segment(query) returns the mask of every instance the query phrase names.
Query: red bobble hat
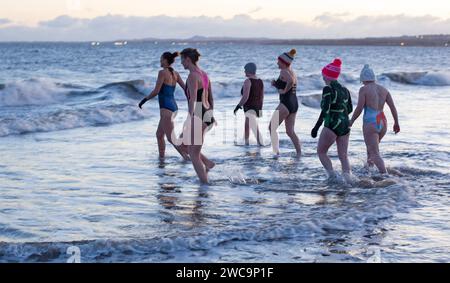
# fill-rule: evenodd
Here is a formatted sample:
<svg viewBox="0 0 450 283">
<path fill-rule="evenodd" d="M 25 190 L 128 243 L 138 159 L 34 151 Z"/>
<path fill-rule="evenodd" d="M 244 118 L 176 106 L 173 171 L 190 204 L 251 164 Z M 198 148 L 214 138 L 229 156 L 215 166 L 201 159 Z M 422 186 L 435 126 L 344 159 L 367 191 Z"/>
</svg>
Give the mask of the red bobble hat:
<svg viewBox="0 0 450 283">
<path fill-rule="evenodd" d="M 329 64 L 323 68 L 322 73 L 322 75 L 326 78 L 330 80 L 336 80 L 339 78 L 341 71 L 342 62 L 339 58 L 335 59 L 333 63 Z"/>
</svg>

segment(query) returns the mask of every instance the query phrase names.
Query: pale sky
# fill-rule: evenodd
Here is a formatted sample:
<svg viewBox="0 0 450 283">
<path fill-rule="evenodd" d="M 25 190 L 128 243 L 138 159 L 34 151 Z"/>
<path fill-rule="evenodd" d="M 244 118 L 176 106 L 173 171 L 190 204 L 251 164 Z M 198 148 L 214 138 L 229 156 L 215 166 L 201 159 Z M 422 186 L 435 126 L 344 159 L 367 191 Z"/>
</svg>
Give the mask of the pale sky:
<svg viewBox="0 0 450 283">
<path fill-rule="evenodd" d="M 324 0 L 187 0 L 0 0 L 0 41 L 77 41 L 155 38 L 188 38 L 196 35 L 205 36 L 291 38 L 326 38 L 367 37 L 434 34 L 450 34 L 450 0 Z"/>
<path fill-rule="evenodd" d="M 226 18 L 230 18 L 237 14 L 248 14 L 255 18 L 262 18 L 269 19 L 280 18 L 287 20 L 306 22 L 313 20 L 316 16 L 326 13 L 340 14 L 345 12 L 350 18 L 363 15 L 372 16 L 381 15 L 404 14 L 410 16 L 417 16 L 430 15 L 443 18 L 450 18 L 450 0 L 428 0 L 424 1 L 406 0 L 374 0 L 370 1 L 352 0 L 315 0 L 309 1 L 287 0 L 149 0 L 0 0 L 0 18 L 6 18 L 14 22 L 26 25 L 33 25 L 43 20 L 49 20 L 61 15 L 67 15 L 80 18 L 92 18 L 110 13 L 128 16 L 146 16 L 165 15 L 178 17 L 183 16 L 199 16 L 203 15 L 212 17 L 219 16 Z"/>
</svg>

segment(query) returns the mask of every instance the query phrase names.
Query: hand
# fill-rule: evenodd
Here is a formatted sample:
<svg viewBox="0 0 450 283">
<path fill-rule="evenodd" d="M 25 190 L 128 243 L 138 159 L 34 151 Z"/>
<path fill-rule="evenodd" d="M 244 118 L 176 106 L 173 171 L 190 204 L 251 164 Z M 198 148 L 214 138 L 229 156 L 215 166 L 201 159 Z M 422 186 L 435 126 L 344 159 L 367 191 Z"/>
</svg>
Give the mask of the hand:
<svg viewBox="0 0 450 283">
<path fill-rule="evenodd" d="M 271 83 L 271 85 L 275 87 L 276 81 L 277 80 L 272 80 Z"/>
<path fill-rule="evenodd" d="M 393 131 L 394 129 L 395 134 L 398 134 L 400 132 L 400 128 L 399 124 L 394 124 Z"/>
<path fill-rule="evenodd" d="M 238 104 L 234 110 L 234 115 L 236 115 L 236 113 L 240 110 L 238 109 L 242 109 L 242 106 L 239 105 Z"/>
<path fill-rule="evenodd" d="M 146 97 L 138 104 L 140 105 L 138 105 L 141 110 L 142 108 L 142 107 L 148 100 L 148 98 Z"/>
<path fill-rule="evenodd" d="M 318 132 L 319 128 L 315 127 L 314 127 L 311 132 L 312 139 L 313 138 L 317 138 L 318 134 Z"/>
</svg>

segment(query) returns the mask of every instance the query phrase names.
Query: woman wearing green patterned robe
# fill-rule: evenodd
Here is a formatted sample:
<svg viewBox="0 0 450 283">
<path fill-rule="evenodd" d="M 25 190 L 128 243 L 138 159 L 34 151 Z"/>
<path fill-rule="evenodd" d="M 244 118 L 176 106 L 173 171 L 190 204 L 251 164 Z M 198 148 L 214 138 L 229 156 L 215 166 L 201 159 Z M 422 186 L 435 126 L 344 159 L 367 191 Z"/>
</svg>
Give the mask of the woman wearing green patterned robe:
<svg viewBox="0 0 450 283">
<path fill-rule="evenodd" d="M 335 59 L 334 62 L 326 66 L 322 71 L 323 78 L 326 84 L 323 90 L 321 105 L 321 114 L 311 134 L 315 138 L 323 122 L 324 126 L 319 139 L 317 151 L 321 162 L 328 174 L 329 178 L 334 178 L 336 174 L 328 154 L 329 149 L 336 141 L 338 153 L 342 166 L 343 176 L 347 182 L 351 182 L 351 170 L 348 158 L 348 148 L 350 132 L 350 127 L 349 114 L 353 111 L 353 107 L 350 92 L 337 81 L 341 71 L 341 67 L 342 63 L 340 59 Z"/>
</svg>

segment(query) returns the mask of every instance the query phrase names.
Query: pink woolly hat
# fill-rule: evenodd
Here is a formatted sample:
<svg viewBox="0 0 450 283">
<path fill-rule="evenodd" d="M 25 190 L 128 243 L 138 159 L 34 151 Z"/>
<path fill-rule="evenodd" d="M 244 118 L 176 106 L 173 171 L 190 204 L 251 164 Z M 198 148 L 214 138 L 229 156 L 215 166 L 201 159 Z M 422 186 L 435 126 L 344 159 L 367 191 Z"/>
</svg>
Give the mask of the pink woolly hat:
<svg viewBox="0 0 450 283">
<path fill-rule="evenodd" d="M 323 68 L 322 73 L 323 76 L 328 79 L 332 80 L 336 80 L 338 79 L 341 72 L 342 61 L 340 59 L 336 58 L 333 63 L 329 64 Z"/>
</svg>

